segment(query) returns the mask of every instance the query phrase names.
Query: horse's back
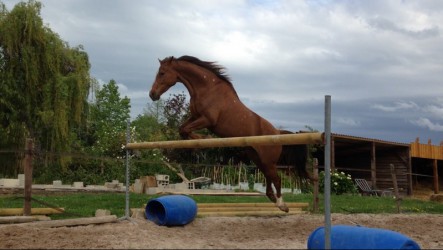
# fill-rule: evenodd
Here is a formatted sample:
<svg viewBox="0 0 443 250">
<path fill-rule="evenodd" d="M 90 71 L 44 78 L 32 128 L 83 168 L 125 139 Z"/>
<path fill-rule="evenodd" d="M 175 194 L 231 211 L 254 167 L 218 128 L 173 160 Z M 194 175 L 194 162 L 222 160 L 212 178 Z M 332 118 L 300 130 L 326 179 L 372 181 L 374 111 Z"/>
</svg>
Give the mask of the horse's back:
<svg viewBox="0 0 443 250">
<path fill-rule="evenodd" d="M 271 123 L 248 108 L 239 100 L 231 103 L 231 105 L 220 113 L 219 118 L 213 132 L 219 136 L 224 137 L 258 136 L 261 135 L 276 135 L 280 133 Z"/>
</svg>

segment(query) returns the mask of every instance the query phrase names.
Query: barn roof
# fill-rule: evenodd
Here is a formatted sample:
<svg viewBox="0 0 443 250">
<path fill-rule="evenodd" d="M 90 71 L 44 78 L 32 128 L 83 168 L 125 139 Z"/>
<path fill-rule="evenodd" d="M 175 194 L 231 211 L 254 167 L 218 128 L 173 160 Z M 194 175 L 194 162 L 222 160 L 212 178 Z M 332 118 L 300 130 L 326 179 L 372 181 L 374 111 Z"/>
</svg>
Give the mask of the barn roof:
<svg viewBox="0 0 443 250">
<path fill-rule="evenodd" d="M 381 145 L 392 146 L 399 146 L 408 147 L 411 145 L 408 143 L 404 143 L 389 141 L 377 139 L 361 137 L 348 135 L 340 134 L 336 133 L 332 133 L 331 136 L 335 138 L 333 139 L 340 139 L 340 141 L 347 141 L 351 142 L 352 141 L 369 142 L 374 143 L 381 146 Z"/>
</svg>

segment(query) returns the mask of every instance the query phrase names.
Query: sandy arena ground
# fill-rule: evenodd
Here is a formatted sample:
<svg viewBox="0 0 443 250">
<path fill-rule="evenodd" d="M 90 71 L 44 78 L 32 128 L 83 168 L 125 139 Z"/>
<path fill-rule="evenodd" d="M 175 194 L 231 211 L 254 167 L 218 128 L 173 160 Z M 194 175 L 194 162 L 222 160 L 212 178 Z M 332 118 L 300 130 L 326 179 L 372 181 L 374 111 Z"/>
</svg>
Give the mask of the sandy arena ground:
<svg viewBox="0 0 443 250">
<path fill-rule="evenodd" d="M 136 248 L 140 249 L 155 248 L 194 249 L 271 249 L 275 248 L 284 249 L 295 249 L 306 248 L 307 240 L 312 231 L 325 223 L 322 215 L 301 214 L 299 215 L 264 217 L 213 217 L 197 218 L 191 223 L 182 227 L 169 227 L 159 226 L 149 221 L 138 219 L 100 225 L 54 228 L 37 228 L 18 224 L 12 225 L 0 225 L 0 249 L 9 248 L 24 248 L 83 249 L 101 248 L 112 249 L 127 249 Z M 415 240 L 424 249 L 443 249 L 443 215 L 415 214 L 374 215 L 370 214 L 332 214 L 333 225 L 341 224 L 352 225 L 358 224 L 363 226 L 390 229 L 401 233 Z"/>
</svg>

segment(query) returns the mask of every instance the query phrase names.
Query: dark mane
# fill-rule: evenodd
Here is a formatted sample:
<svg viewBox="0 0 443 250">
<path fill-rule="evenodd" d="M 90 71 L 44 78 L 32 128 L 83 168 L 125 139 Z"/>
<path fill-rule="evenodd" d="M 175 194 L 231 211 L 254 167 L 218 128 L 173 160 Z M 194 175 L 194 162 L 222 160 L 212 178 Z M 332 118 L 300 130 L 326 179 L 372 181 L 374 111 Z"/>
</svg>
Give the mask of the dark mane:
<svg viewBox="0 0 443 250">
<path fill-rule="evenodd" d="M 184 56 L 179 57 L 177 60 L 181 61 L 185 61 L 199 66 L 204 68 L 210 71 L 216 75 L 216 76 L 225 81 L 233 87 L 232 84 L 230 77 L 226 74 L 225 69 L 226 71 L 225 67 L 219 65 L 214 62 L 202 61 L 196 57 L 184 55 Z"/>
</svg>

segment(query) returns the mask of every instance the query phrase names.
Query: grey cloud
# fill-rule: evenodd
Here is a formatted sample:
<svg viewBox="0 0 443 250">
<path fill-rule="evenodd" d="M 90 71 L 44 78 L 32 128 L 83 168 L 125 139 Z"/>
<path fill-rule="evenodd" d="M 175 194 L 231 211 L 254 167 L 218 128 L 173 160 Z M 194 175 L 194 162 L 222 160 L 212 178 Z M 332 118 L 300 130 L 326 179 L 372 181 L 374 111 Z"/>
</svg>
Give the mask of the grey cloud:
<svg viewBox="0 0 443 250">
<path fill-rule="evenodd" d="M 125 86 L 123 94 L 131 98 L 131 115 L 134 119 L 150 101 L 147 95 L 158 68 L 158 58 L 169 56 L 194 55 L 204 60 L 217 61 L 227 68 L 239 96 L 251 109 L 268 119 L 274 124 L 296 132 L 306 125 L 323 130 L 323 98 L 327 93 L 333 96 L 333 131 L 345 134 L 408 142 L 418 136 L 436 141 L 443 140 L 443 134 L 426 126 L 411 122 L 423 118 L 435 125 L 442 124 L 443 85 L 441 81 L 441 66 L 443 62 L 442 38 L 440 28 L 442 21 L 443 4 L 438 1 L 386 1 L 382 0 L 360 1 L 221 1 L 167 0 L 163 1 L 121 0 L 43 0 L 42 14 L 45 23 L 72 46 L 82 44 L 89 55 L 92 67 L 91 72 L 93 76 L 106 82 L 112 79 Z M 165 94 L 187 92 L 180 83 Z M 4 0 L 9 9 L 19 0 Z"/>
<path fill-rule="evenodd" d="M 398 102 L 395 102 L 394 105 L 388 106 L 387 106 L 380 104 L 376 104 L 372 105 L 372 108 L 387 112 L 396 112 L 400 110 L 418 109 L 418 105 L 415 103 L 411 101 L 407 102 L 401 101 Z"/>
<path fill-rule="evenodd" d="M 395 32 L 404 35 L 414 38 L 421 39 L 430 38 L 435 37 L 440 35 L 440 30 L 438 26 L 433 26 L 433 27 L 416 30 L 409 29 L 403 28 L 396 24 L 394 22 L 384 18 L 376 17 L 378 18 L 369 19 L 368 21 L 369 25 L 377 29 Z"/>
<path fill-rule="evenodd" d="M 411 123 L 417 125 L 417 126 L 426 128 L 432 131 L 441 132 L 443 132 L 443 125 L 438 123 L 435 123 L 430 120 L 427 118 L 419 118 L 419 119 L 411 121 Z"/>
</svg>

